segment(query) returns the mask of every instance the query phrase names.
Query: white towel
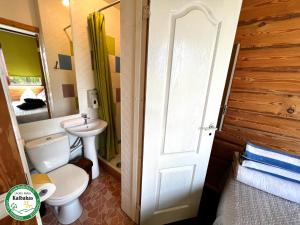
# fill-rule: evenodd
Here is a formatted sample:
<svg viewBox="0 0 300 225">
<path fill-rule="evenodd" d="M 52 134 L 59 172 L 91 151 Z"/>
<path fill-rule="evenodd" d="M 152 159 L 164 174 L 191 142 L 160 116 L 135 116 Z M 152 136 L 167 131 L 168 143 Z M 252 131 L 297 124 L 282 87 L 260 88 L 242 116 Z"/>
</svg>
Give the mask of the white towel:
<svg viewBox="0 0 300 225">
<path fill-rule="evenodd" d="M 267 174 L 251 169 L 241 166 L 239 162 L 238 156 L 235 157 L 234 164 L 234 172 L 236 180 L 237 180 L 245 184 L 261 190 L 282 198 L 295 202 L 300 204 L 300 184 L 290 181 L 285 180 L 271 175 Z"/>
<path fill-rule="evenodd" d="M 300 183 L 300 173 L 297 173 L 290 171 L 277 167 L 249 160 L 243 160 L 242 162 L 242 166 L 260 171 L 260 172 L 264 172 L 272 175 L 275 176 L 281 177 L 282 179 L 286 179 Z"/>
</svg>

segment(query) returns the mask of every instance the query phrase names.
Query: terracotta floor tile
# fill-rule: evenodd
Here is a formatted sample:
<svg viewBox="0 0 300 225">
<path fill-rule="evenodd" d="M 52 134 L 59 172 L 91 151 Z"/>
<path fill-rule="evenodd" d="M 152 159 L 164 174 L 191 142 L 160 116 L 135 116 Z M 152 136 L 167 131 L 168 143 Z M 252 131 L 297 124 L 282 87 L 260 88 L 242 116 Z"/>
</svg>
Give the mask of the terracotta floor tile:
<svg viewBox="0 0 300 225">
<path fill-rule="evenodd" d="M 80 200 L 84 209 L 82 214 L 78 220 L 71 225 L 134 225 L 134 222 L 130 220 L 128 216 L 121 210 L 120 191 L 121 182 L 104 171 L 101 171 L 100 176 L 91 183 L 87 189 L 80 198 Z M 47 206 L 47 211 L 46 215 L 42 219 L 44 225 L 59 225 L 53 211 L 51 207 Z"/>
</svg>

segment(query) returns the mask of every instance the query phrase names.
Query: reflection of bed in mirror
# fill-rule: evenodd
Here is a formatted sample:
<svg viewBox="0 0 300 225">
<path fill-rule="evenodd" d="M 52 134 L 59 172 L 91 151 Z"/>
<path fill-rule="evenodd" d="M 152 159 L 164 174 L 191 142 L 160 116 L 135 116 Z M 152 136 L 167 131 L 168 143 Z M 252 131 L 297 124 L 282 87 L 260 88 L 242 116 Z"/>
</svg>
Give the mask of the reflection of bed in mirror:
<svg viewBox="0 0 300 225">
<path fill-rule="evenodd" d="M 60 1 L 44 1 L 37 1 L 36 7 L 32 8 L 32 16 L 36 17 L 39 21 L 39 27 L 6 18 L 1 22 L 0 27 L 1 58 L 4 64 L 4 72 L 12 103 L 18 123 L 24 123 L 66 116 L 79 113 L 79 109 L 77 101 L 76 73 L 74 65 L 74 58 L 72 40 L 72 26 L 68 27 L 67 31 L 63 29 L 71 22 L 69 8 L 62 5 Z M 43 105 L 37 108 L 21 108 L 17 106 L 27 103 L 21 97 L 26 90 L 31 90 L 35 96 L 26 97 L 36 99 L 40 93 L 44 90 L 46 98 Z M 58 12 L 53 16 L 53 11 Z M 49 9 L 51 2 L 51 11 Z M 55 19 L 56 23 L 52 23 Z"/>
<path fill-rule="evenodd" d="M 42 120 L 49 119 L 49 115 L 48 111 L 47 102 L 45 96 L 45 91 L 43 86 L 9 86 L 10 95 L 12 100 L 12 104 L 17 120 L 19 124 L 24 123 L 32 122 Z M 34 109 L 24 110 L 19 108 L 18 106 L 24 103 L 24 102 L 26 98 L 40 99 L 45 102 L 45 105 Z"/>
<path fill-rule="evenodd" d="M 44 106 L 40 108 L 28 110 L 23 110 L 16 107 L 24 102 L 18 101 L 13 101 L 12 104 L 17 120 L 19 124 L 37 121 L 42 120 L 49 119 L 48 111 L 47 106 Z"/>
</svg>

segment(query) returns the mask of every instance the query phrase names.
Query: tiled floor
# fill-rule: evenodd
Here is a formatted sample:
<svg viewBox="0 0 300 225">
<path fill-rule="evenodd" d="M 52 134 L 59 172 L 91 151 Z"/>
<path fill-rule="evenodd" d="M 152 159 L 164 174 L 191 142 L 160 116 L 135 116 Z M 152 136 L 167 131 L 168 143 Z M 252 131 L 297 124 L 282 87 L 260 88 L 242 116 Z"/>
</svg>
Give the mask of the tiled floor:
<svg viewBox="0 0 300 225">
<path fill-rule="evenodd" d="M 121 202 L 120 197 L 120 181 L 119 181 L 103 170 L 102 169 L 100 177 L 96 179 L 89 185 L 87 189 L 84 193 L 80 198 L 81 202 L 83 206 L 84 210 L 80 218 L 75 222 L 71 225 L 135 225 L 126 215 L 121 209 L 120 206 Z M 47 213 L 42 219 L 44 225 L 57 225 L 59 224 L 53 213 L 52 208 L 47 207 Z"/>
</svg>

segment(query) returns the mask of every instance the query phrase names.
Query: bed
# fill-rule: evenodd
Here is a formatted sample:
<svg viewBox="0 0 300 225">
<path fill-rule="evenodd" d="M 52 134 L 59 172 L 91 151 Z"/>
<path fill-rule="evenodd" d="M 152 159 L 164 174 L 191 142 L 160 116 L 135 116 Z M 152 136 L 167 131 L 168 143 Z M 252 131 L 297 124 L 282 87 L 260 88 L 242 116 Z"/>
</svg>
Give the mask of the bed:
<svg viewBox="0 0 300 225">
<path fill-rule="evenodd" d="M 20 101 L 13 101 L 12 104 L 17 120 L 19 124 L 37 121 L 42 120 L 49 119 L 49 117 L 48 110 L 46 105 L 40 108 L 29 110 L 23 110 L 18 108 L 17 105 L 19 105 L 23 103 Z"/>
<path fill-rule="evenodd" d="M 23 110 L 17 107 L 17 106 L 22 104 L 26 98 L 37 98 L 42 100 L 47 104 L 44 85 L 42 86 L 36 85 L 38 86 L 25 85 L 21 86 L 13 85 L 14 86 L 9 86 L 9 92 L 11 97 L 13 109 L 19 124 L 37 121 L 42 120 L 49 119 L 49 115 L 47 105 L 44 106 L 36 109 L 27 110 Z"/>
<path fill-rule="evenodd" d="M 230 176 L 222 194 L 218 208 L 217 215 L 214 225 L 296 225 L 300 225 L 300 205 L 259 190 L 234 180 L 233 176 Z"/>
</svg>

